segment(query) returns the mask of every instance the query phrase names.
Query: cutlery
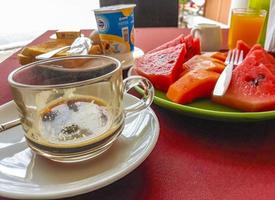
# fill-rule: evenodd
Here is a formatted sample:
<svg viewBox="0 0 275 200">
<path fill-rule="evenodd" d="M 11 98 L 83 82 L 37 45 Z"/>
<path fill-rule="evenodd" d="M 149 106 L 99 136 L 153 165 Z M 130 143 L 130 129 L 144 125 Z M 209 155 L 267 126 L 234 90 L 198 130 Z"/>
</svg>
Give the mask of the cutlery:
<svg viewBox="0 0 275 200">
<path fill-rule="evenodd" d="M 21 123 L 20 120 L 20 118 L 16 119 L 8 122 L 6 122 L 2 124 L 0 124 L 0 132 L 2 132 L 8 129 L 18 125 Z"/>
<path fill-rule="evenodd" d="M 37 60 L 46 59 L 53 57 L 56 54 L 64 50 L 65 50 L 71 55 L 87 55 L 89 50 L 91 47 L 92 43 L 91 39 L 90 39 L 86 37 L 81 36 L 81 37 L 76 38 L 70 46 L 66 46 L 56 49 L 53 50 L 43 54 L 41 54 L 35 57 Z"/>
<path fill-rule="evenodd" d="M 35 58 L 39 60 L 42 59 L 47 59 L 52 57 L 56 54 L 66 49 L 68 49 L 71 47 L 69 46 L 66 46 L 59 48 L 48 52 L 43 54 L 41 54 L 35 57 Z"/>
<path fill-rule="evenodd" d="M 232 51 L 231 50 L 229 51 L 225 62 L 226 66 L 222 73 L 221 74 L 215 86 L 213 93 L 213 95 L 218 96 L 223 96 L 227 90 L 230 84 L 232 74 L 234 67 L 242 63 L 243 59 L 243 51 L 238 51 L 240 50 L 236 49 Z"/>
</svg>

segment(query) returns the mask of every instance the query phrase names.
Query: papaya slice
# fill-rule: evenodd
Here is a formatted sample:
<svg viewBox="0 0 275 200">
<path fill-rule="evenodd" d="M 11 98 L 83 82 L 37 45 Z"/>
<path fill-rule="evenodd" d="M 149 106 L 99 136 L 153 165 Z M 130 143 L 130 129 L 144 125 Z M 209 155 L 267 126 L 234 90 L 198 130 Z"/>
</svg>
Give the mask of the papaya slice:
<svg viewBox="0 0 275 200">
<path fill-rule="evenodd" d="M 183 73 L 180 75 L 182 76 L 186 73 L 193 70 L 203 69 L 209 71 L 220 73 L 224 70 L 225 66 L 223 62 L 217 59 L 206 56 L 200 55 L 196 55 L 188 61 L 183 64 Z"/>
<path fill-rule="evenodd" d="M 210 97 L 214 88 L 215 84 L 218 79 L 220 74 L 216 72 L 204 70 L 205 69 L 196 69 L 198 70 L 193 70 L 188 72 L 169 87 L 167 94 L 168 99 L 176 103 L 183 104 L 189 103 L 196 99 L 206 97 Z"/>
<path fill-rule="evenodd" d="M 211 57 L 220 61 L 223 63 L 225 62 L 227 55 L 228 54 L 220 52 L 216 52 L 212 55 L 211 56 Z"/>
</svg>

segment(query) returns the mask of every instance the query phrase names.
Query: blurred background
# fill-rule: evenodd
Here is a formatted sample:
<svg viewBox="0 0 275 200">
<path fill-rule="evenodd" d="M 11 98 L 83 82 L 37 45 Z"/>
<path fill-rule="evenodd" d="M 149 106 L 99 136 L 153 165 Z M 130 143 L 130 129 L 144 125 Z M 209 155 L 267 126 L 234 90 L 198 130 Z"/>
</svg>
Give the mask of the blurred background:
<svg viewBox="0 0 275 200">
<path fill-rule="evenodd" d="M 101 6 L 122 3 L 136 3 L 137 5 L 135 12 L 136 17 L 137 27 L 160 26 L 175 26 L 191 28 L 199 23 L 211 23 L 218 24 L 223 28 L 228 27 L 228 21 L 230 18 L 230 10 L 235 7 L 246 7 L 248 0 L 23 0 L 1 0 L 0 13 L 0 62 L 19 49 L 47 30 L 52 29 L 92 29 L 96 28 L 96 23 L 92 10 Z"/>
<path fill-rule="evenodd" d="M 197 24 L 200 23 L 211 23 L 218 24 L 223 28 L 228 28 L 229 24 L 231 9 L 236 8 L 246 8 L 248 4 L 248 0 L 179 0 L 179 26 L 182 27 L 192 27 Z"/>
<path fill-rule="evenodd" d="M 27 44 L 47 30 L 64 29 L 91 29 L 96 28 L 96 22 L 92 10 L 99 7 L 99 0 L 22 0 L 1 0 L 0 13 L 0 62 L 2 61 L 19 48 Z"/>
</svg>

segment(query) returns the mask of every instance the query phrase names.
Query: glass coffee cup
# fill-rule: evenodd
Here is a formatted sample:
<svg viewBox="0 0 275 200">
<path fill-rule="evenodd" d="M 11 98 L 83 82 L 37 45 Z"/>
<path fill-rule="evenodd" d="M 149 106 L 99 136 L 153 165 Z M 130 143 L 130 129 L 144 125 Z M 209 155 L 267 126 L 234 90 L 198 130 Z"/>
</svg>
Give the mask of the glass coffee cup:
<svg viewBox="0 0 275 200">
<path fill-rule="evenodd" d="M 138 76 L 129 77 L 123 81 L 121 63 L 117 60 L 113 58 L 105 56 L 71 56 L 45 60 L 32 63 L 21 67 L 15 70 L 9 75 L 8 80 L 11 87 L 15 102 L 18 108 L 22 126 L 25 132 L 25 137 L 30 148 L 41 155 L 52 160 L 62 162 L 76 162 L 86 160 L 97 156 L 106 151 L 118 137 L 123 130 L 126 114 L 140 111 L 148 107 L 152 102 L 154 94 L 154 90 L 152 84 L 145 78 Z M 135 86 L 141 86 L 144 90 L 144 95 L 138 103 L 125 108 L 123 106 L 123 95 Z"/>
</svg>

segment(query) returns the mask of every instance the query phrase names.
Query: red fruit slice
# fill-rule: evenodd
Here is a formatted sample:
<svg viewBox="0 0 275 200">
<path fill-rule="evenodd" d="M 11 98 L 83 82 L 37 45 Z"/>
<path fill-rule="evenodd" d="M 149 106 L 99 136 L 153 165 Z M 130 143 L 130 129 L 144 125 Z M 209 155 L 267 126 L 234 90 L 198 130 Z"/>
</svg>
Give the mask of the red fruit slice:
<svg viewBox="0 0 275 200">
<path fill-rule="evenodd" d="M 165 43 L 158 47 L 146 53 L 153 53 L 167 48 L 175 46 L 179 44 L 184 43 L 184 35 L 182 34 L 180 35 L 176 38 L 166 43 Z"/>
<path fill-rule="evenodd" d="M 200 39 L 198 38 L 194 38 L 193 41 L 193 51 L 194 55 L 200 55 L 201 53 Z"/>
<path fill-rule="evenodd" d="M 261 48 L 258 46 L 254 46 L 248 54 L 244 61 L 233 71 L 232 78 L 230 85 L 225 95 L 221 97 L 213 96 L 213 101 L 235 108 L 246 111 L 262 111 L 271 110 L 275 109 L 275 59 L 268 54 Z"/>
<path fill-rule="evenodd" d="M 184 39 L 185 44 L 186 42 L 187 49 L 187 53 L 185 58 L 185 62 L 192 58 L 192 57 L 196 55 L 200 55 L 201 54 L 200 41 L 198 38 L 193 38 L 192 35 L 187 35 Z"/>
<path fill-rule="evenodd" d="M 187 54 L 186 55 L 184 61 L 186 61 L 193 57 L 194 55 L 198 55 L 201 54 L 200 41 L 198 38 L 192 38 L 194 37 L 190 34 L 186 36 L 185 36 L 182 34 L 176 38 L 154 49 L 146 53 L 150 54 L 167 48 L 175 46 L 179 44 L 185 43 L 186 45 Z"/>
<path fill-rule="evenodd" d="M 275 75 L 275 58 L 266 52 L 259 44 L 253 46 L 247 55 L 247 57 L 253 57 L 255 58 L 257 62 L 254 64 L 257 65 L 257 66 L 262 63 L 263 64 Z"/>
<path fill-rule="evenodd" d="M 194 39 L 192 35 L 190 34 L 186 36 L 185 36 L 183 41 L 186 45 L 187 46 L 187 50 L 190 50 L 188 49 L 192 48 L 193 44 L 193 39 Z"/>
<path fill-rule="evenodd" d="M 245 58 L 246 56 L 250 50 L 250 47 L 247 45 L 249 44 L 247 44 L 243 41 L 242 40 L 238 40 L 236 46 L 237 49 L 244 52 L 243 53 L 243 54 Z"/>
<path fill-rule="evenodd" d="M 150 54 L 145 54 L 142 58 L 136 59 L 135 64 L 135 69 L 137 73 L 149 79 L 153 84 L 155 88 L 163 91 L 167 91 L 168 87 L 177 79 L 179 75 L 182 71 L 182 64 L 184 60 L 186 52 L 186 48 L 185 44 L 179 44 L 176 46 L 167 48 Z"/>
</svg>

